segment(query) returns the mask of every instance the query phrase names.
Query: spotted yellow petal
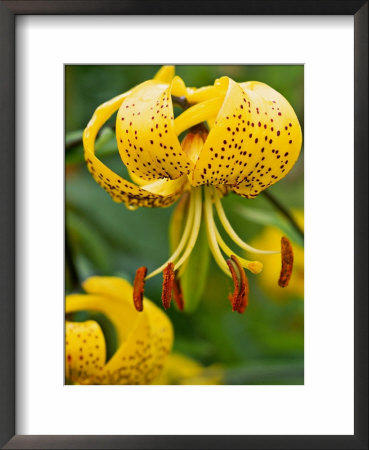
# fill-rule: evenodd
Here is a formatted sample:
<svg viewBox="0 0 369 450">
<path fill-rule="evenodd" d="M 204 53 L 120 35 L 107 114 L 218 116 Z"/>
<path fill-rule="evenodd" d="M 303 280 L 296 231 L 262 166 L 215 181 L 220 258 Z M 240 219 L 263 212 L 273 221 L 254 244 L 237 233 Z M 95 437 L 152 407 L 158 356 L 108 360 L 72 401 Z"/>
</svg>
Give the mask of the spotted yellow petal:
<svg viewBox="0 0 369 450">
<path fill-rule="evenodd" d="M 84 131 L 83 138 L 84 147 L 87 166 L 97 183 L 109 193 L 114 201 L 119 202 L 123 202 L 130 206 L 164 207 L 170 205 L 175 202 L 181 193 L 181 190 L 171 192 L 165 196 L 152 193 L 126 180 L 115 173 L 99 160 L 95 154 L 95 141 L 97 133 L 103 125 L 115 111 L 119 108 L 123 100 L 130 94 L 128 92 L 114 98 L 98 107 Z"/>
<path fill-rule="evenodd" d="M 214 86 L 209 86 L 197 89 L 193 88 L 186 88 L 186 97 L 191 106 L 179 115 L 174 122 L 174 128 L 177 135 L 199 123 L 208 121 L 212 124 L 224 102 L 224 98 L 227 92 L 229 82 L 227 77 L 223 77 L 220 79 L 215 81 Z"/>
<path fill-rule="evenodd" d="M 216 116 L 212 116 L 214 117 L 210 117 L 207 119 L 207 123 L 210 130 L 215 124 L 216 118 Z"/>
<path fill-rule="evenodd" d="M 253 197 L 261 191 L 285 176 L 296 161 L 301 148 L 302 138 L 301 130 L 297 117 L 289 103 L 277 92 L 265 84 L 254 82 L 238 84 L 228 78 L 228 90 L 213 126 L 205 143 L 194 170 L 192 183 L 196 186 L 207 183 L 216 184 L 228 184 L 234 186 L 234 191 L 242 195 Z"/>
<path fill-rule="evenodd" d="M 76 322 L 66 322 L 66 354 L 65 352 L 66 362 L 65 367 L 67 379 L 75 383 L 84 384 L 95 377 L 97 374 L 102 373 L 105 364 L 106 354 L 105 341 L 104 336 L 100 327 L 95 321 L 87 321 L 82 323 Z"/>
<path fill-rule="evenodd" d="M 255 137 L 259 137 L 259 142 L 263 143 L 261 149 L 264 149 L 261 156 L 247 176 L 240 184 L 234 187 L 234 192 L 242 196 L 249 198 L 255 197 L 263 190 L 276 182 L 282 178 L 290 171 L 297 160 L 301 149 L 302 141 L 302 134 L 300 125 L 296 115 L 292 107 L 284 97 L 272 88 L 265 84 L 257 82 L 247 82 L 240 84 L 250 100 L 250 104 L 259 104 L 259 114 L 253 114 L 253 123 L 258 125 L 258 133 L 254 133 Z M 264 116 L 262 121 L 258 119 L 260 115 Z"/>
<path fill-rule="evenodd" d="M 179 76 L 175 76 L 172 83 L 172 95 L 180 97 L 184 96 L 189 104 L 194 104 L 198 103 L 220 96 L 224 97 L 226 93 L 228 84 L 224 79 L 219 79 L 215 80 L 214 84 L 210 86 L 204 86 L 199 88 L 191 87 L 187 87 L 184 82 Z"/>
<path fill-rule="evenodd" d="M 141 187 L 142 186 L 149 183 L 149 181 L 145 179 L 144 179 L 139 176 L 135 174 L 130 171 L 128 171 L 129 173 L 129 175 L 134 184 L 135 184 Z"/>
<path fill-rule="evenodd" d="M 118 334 L 118 344 L 122 343 L 127 337 L 129 331 L 133 324 L 143 315 L 135 309 L 132 302 L 133 290 L 132 285 L 126 280 L 116 277 L 104 277 L 97 276 L 88 278 L 82 285 L 87 294 L 72 294 L 67 296 L 66 301 L 66 314 L 79 311 L 93 311 L 103 313 L 113 324 Z"/>
<path fill-rule="evenodd" d="M 167 196 L 171 195 L 176 192 L 181 193 L 184 187 L 187 183 L 187 178 L 184 174 L 183 176 L 177 179 L 173 180 L 163 179 L 157 180 L 151 183 L 146 184 L 142 186 L 142 189 L 149 192 L 163 196 Z"/>
<path fill-rule="evenodd" d="M 187 181 L 186 175 L 174 180 L 166 179 L 153 180 L 151 181 L 145 180 L 134 174 L 130 173 L 130 176 L 132 180 L 146 191 L 156 194 L 159 194 L 163 196 L 167 196 L 176 193 L 176 192 L 181 193 Z"/>
<path fill-rule="evenodd" d="M 179 76 L 175 76 L 173 79 L 171 89 L 171 94 L 174 96 L 181 97 L 185 97 L 187 92 L 187 89 L 185 84 L 183 80 Z"/>
<path fill-rule="evenodd" d="M 162 83 L 169 84 L 170 84 L 173 79 L 175 71 L 175 67 L 171 65 L 172 66 L 165 66 L 161 67 L 154 77 L 153 79 Z"/>
<path fill-rule="evenodd" d="M 198 88 L 192 88 L 186 87 L 186 97 L 189 103 L 193 104 L 205 101 L 215 97 L 223 97 L 227 94 L 228 83 L 226 77 L 222 77 L 222 78 L 215 80 L 214 84 L 210 86 L 205 86 Z"/>
<path fill-rule="evenodd" d="M 146 302 L 145 304 L 146 314 L 148 315 L 150 327 L 153 355 L 153 368 L 151 376 L 151 380 L 158 376 L 162 369 L 165 361 L 171 350 L 174 338 L 174 334 L 172 325 L 168 317 L 161 308 L 157 307 L 153 302 Z"/>
<path fill-rule="evenodd" d="M 82 283 L 83 288 L 86 292 L 86 293 L 110 297 L 114 298 L 118 300 L 128 302 L 128 299 L 131 299 L 132 295 L 133 289 L 132 285 L 126 280 L 118 277 L 100 276 L 93 276 L 90 277 Z"/>
<path fill-rule="evenodd" d="M 187 109 L 178 116 L 176 117 L 174 125 L 176 134 L 179 135 L 184 131 L 189 129 L 195 125 L 206 121 L 210 118 L 217 114 L 224 100 L 220 97 L 216 97 L 209 99 L 194 105 Z"/>
<path fill-rule="evenodd" d="M 133 324 L 141 314 L 133 307 L 132 301 L 133 289 L 130 283 L 123 279 L 116 277 L 102 277 L 96 276 L 88 278 L 82 285 L 87 294 L 72 294 L 66 297 L 66 313 L 81 311 L 85 310 L 103 313 L 113 324 L 118 334 L 118 343 L 123 342 L 126 338 L 129 331 Z"/>
<path fill-rule="evenodd" d="M 129 333 L 126 339 L 120 346 L 104 368 L 103 372 L 99 375 L 95 381 L 96 384 L 144 384 L 143 378 L 144 372 L 140 373 L 140 366 L 144 364 L 147 356 L 147 349 L 150 345 L 149 340 L 150 337 L 147 314 L 139 314 L 136 321 L 132 325 Z M 143 368 L 147 372 L 147 367 Z"/>
<path fill-rule="evenodd" d="M 183 175 L 188 174 L 191 168 L 191 164 L 186 155 L 182 150 L 174 129 L 174 117 L 170 85 L 161 83 L 154 80 L 150 80 L 141 84 L 132 90 L 131 94 L 125 98 L 117 114 L 116 129 L 118 147 L 121 158 L 131 173 L 148 180 L 164 178 L 176 179 Z"/>
<path fill-rule="evenodd" d="M 204 134 L 204 138 L 198 133 L 191 133 L 191 132 L 186 135 L 181 144 L 183 149 L 187 155 L 190 160 L 195 163 L 202 149 L 204 142 L 205 136 Z"/>
<path fill-rule="evenodd" d="M 161 372 L 164 363 L 171 349 L 173 341 L 173 332 L 171 324 L 165 313 L 153 304 L 145 299 L 145 305 L 143 313 L 139 313 L 139 317 L 135 325 L 127 339 L 107 364 L 104 371 L 104 376 L 99 382 L 103 384 L 148 384 Z"/>
<path fill-rule="evenodd" d="M 134 311 L 132 308 L 132 302 L 125 298 L 120 300 L 97 294 L 96 295 L 92 294 L 88 295 L 82 294 L 70 294 L 66 300 L 66 314 L 81 311 L 90 311 L 103 313 L 112 323 L 117 331 L 119 343 L 124 341 L 132 324 L 138 317 L 139 313 Z"/>
<path fill-rule="evenodd" d="M 170 322 L 165 313 L 148 299 L 144 297 L 144 310 L 140 313 L 134 308 L 132 298 L 132 287 L 127 281 L 114 277 L 91 277 L 83 284 L 86 294 L 74 294 L 66 297 L 66 314 L 78 311 L 92 311 L 104 313 L 114 326 L 118 334 L 118 349 L 110 360 L 104 365 L 102 370 L 98 369 L 84 378 L 82 373 L 78 379 L 78 383 L 95 384 L 148 384 L 160 372 L 173 343 L 173 330 Z"/>
</svg>

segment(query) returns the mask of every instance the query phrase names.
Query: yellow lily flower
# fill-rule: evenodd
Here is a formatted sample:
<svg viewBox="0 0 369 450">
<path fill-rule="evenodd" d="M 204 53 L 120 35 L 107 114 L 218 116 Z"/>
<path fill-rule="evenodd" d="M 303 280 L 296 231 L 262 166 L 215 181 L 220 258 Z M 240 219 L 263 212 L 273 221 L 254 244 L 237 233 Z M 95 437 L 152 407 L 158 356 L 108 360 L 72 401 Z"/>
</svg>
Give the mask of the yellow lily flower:
<svg viewBox="0 0 369 450">
<path fill-rule="evenodd" d="M 270 297 L 277 301 L 285 301 L 292 297 L 304 299 L 304 249 L 298 243 L 294 247 L 294 270 L 287 290 L 279 290 L 277 284 L 279 261 L 278 255 L 271 255 L 267 263 L 264 267 L 263 273 L 258 277 L 258 281 L 261 286 Z M 278 244 L 280 233 L 279 229 L 271 226 L 266 226 L 263 231 L 252 240 L 252 245 L 259 246 L 273 247 Z M 293 215 L 296 221 L 302 230 L 304 229 L 304 215 L 302 210 L 293 211 Z"/>
<path fill-rule="evenodd" d="M 145 82 L 99 106 L 85 129 L 83 137 L 86 163 L 95 180 L 109 193 L 114 201 L 123 202 L 132 210 L 139 206 L 156 207 L 166 207 L 174 203 L 186 191 L 191 195 L 183 217 L 182 235 L 174 252 L 166 262 L 147 276 L 147 267 L 140 267 L 136 274 L 134 294 L 134 302 L 137 309 L 142 310 L 143 287 L 146 280 L 163 272 L 163 289 L 162 300 L 165 308 L 169 307 L 173 293 L 179 307 L 184 308 L 179 280 L 197 240 L 201 222 L 205 219 L 209 246 L 215 260 L 221 269 L 234 280 L 235 289 L 230 298 L 233 311 L 244 312 L 248 302 L 248 282 L 244 269 L 256 274 L 262 271 L 262 262 L 241 258 L 227 246 L 217 228 L 213 215 L 214 206 L 225 232 L 240 248 L 256 254 L 282 254 L 282 268 L 279 285 L 283 287 L 287 286 L 291 275 L 293 260 L 292 248 L 287 238 L 281 238 L 281 251 L 266 251 L 252 247 L 241 239 L 232 228 L 221 205 L 221 197 L 231 191 L 243 197 L 252 198 L 282 178 L 291 170 L 299 155 L 302 143 L 301 128 L 294 110 L 284 97 L 269 86 L 256 81 L 237 83 L 228 77 L 222 77 L 214 82 L 214 86 L 206 86 L 198 89 L 186 87 L 182 79 L 174 75 L 174 67 L 168 66 L 162 68 L 153 79 Z M 116 110 L 116 134 L 119 153 L 134 183 L 119 176 L 103 164 L 96 155 L 94 146 L 96 135 L 101 127 Z M 174 118 L 173 101 L 179 102 L 186 109 Z M 187 130 L 187 133 L 180 143 L 178 136 Z M 223 257 L 222 251 L 228 258 Z"/>
<path fill-rule="evenodd" d="M 94 321 L 78 322 L 66 321 L 66 378 L 75 384 L 148 384 L 160 374 L 173 344 L 173 331 L 171 323 L 165 313 L 149 300 L 145 298 L 145 309 L 144 313 L 138 313 L 132 303 L 132 286 L 125 280 L 114 277 L 91 277 L 82 284 L 87 294 L 74 294 L 66 296 L 66 314 L 82 311 L 92 311 L 104 313 L 114 326 L 118 336 L 118 348 L 110 360 L 106 362 L 106 345 L 104 335 L 98 323 Z"/>
</svg>

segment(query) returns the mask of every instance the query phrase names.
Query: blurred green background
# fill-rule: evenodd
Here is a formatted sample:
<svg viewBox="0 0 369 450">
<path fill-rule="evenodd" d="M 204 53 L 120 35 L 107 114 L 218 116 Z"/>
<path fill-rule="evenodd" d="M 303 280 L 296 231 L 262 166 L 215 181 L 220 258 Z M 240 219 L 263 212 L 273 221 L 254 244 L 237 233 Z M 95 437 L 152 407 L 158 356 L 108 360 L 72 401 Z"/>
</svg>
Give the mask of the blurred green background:
<svg viewBox="0 0 369 450">
<path fill-rule="evenodd" d="M 109 99 L 152 77 L 161 66 L 70 65 L 65 67 L 66 194 L 66 293 L 79 291 L 81 281 L 92 275 L 113 275 L 122 276 L 132 282 L 137 267 L 146 265 L 150 271 L 164 262 L 169 255 L 168 236 L 169 220 L 175 206 L 163 209 L 141 208 L 131 212 L 124 205 L 113 202 L 108 194 L 97 185 L 85 166 L 80 138 L 83 130 L 97 106 Z M 249 275 L 250 291 L 249 307 L 243 315 L 231 312 L 228 295 L 232 290 L 232 284 L 211 259 L 205 290 L 198 308 L 193 314 L 180 313 L 173 305 L 168 312 L 175 329 L 174 351 L 187 356 L 206 366 L 221 368 L 223 384 L 304 384 L 304 320 L 303 287 L 292 289 L 289 293 L 273 285 L 274 281 L 259 275 Z M 239 82 L 255 80 L 266 83 L 286 97 L 293 107 L 303 129 L 304 70 L 302 65 L 203 66 L 176 66 L 176 74 L 182 77 L 188 87 L 212 84 L 216 78 L 226 75 Z M 232 194 L 223 199 L 223 205 L 234 228 L 248 243 L 258 238 L 258 246 L 262 245 L 266 229 L 289 235 L 295 248 L 303 248 L 303 241 L 290 224 L 263 194 L 251 201 Z M 302 152 L 296 165 L 286 177 L 268 190 L 292 213 L 303 212 L 304 185 Z M 107 165 L 121 175 L 127 175 L 118 154 L 113 129 L 106 129 L 97 141 L 99 156 Z M 161 297 L 161 275 L 146 283 L 145 295 L 159 304 Z M 303 276 L 303 262 L 300 261 L 299 276 Z M 114 339 L 110 338 L 110 353 L 114 347 Z M 276 267 L 275 285 L 281 268 Z M 105 324 L 105 330 L 109 335 L 109 324 Z M 109 123 L 114 124 L 115 116 Z"/>
</svg>

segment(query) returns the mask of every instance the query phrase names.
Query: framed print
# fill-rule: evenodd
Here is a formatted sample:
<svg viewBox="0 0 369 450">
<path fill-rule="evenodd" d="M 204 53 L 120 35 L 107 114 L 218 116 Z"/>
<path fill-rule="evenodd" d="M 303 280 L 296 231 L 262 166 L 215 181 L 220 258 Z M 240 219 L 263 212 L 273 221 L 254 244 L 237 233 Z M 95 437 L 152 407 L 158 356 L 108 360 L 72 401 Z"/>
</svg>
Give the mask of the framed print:
<svg viewBox="0 0 369 450">
<path fill-rule="evenodd" d="M 308 2 L 275 2 L 171 5 L 160 1 L 150 5 L 123 2 L 5 1 L 0 3 L 1 98 L 2 200 L 1 267 L 2 299 L 1 303 L 0 442 L 6 448 L 367 448 L 367 147 L 367 61 L 368 5 L 364 1 L 322 2 L 315 6 Z"/>
<path fill-rule="evenodd" d="M 303 246 L 303 198 L 302 132 L 303 126 L 303 65 L 246 66 L 184 65 L 158 65 L 65 65 L 65 74 L 67 151 L 66 164 L 66 231 L 68 255 L 66 269 L 66 381 L 75 384 L 129 385 L 134 384 L 185 385 L 303 384 L 303 293 L 304 289 Z M 114 78 L 128 84 L 122 90 L 130 92 L 129 79 L 138 84 L 127 97 L 105 101 L 93 113 L 89 108 L 81 113 L 92 117 L 83 134 L 85 157 L 83 161 L 78 130 L 86 120 L 78 115 L 78 107 L 86 97 L 84 86 L 97 83 L 93 93 L 98 90 L 102 78 L 112 87 Z M 151 323 L 151 313 L 160 327 L 149 326 L 150 338 L 143 336 L 138 323 L 146 318 Z M 284 96 L 264 82 L 273 79 L 284 80 Z M 294 215 L 279 216 L 281 202 L 294 204 Z M 113 293 L 101 287 L 105 284 L 116 287 L 118 306 L 108 300 Z M 130 347 L 126 346 L 130 327 L 139 344 Z M 115 123 L 116 136 L 108 124 L 113 108 L 117 109 Z M 105 224 L 114 246 L 99 237 Z M 96 333 L 81 328 L 88 320 L 95 320 Z M 108 317 L 117 333 L 116 339 L 109 340 Z M 271 186 L 285 178 L 289 184 L 279 183 L 278 202 Z M 113 160 L 119 153 L 129 173 L 123 176 L 120 161 Z M 265 328 L 261 339 L 259 324 L 253 331 L 251 324 L 258 324 L 262 316 Z M 275 317 L 274 306 L 282 315 L 277 324 L 274 317 L 268 325 L 267 316 Z M 118 226 L 114 235 L 114 225 L 105 220 L 110 213 Z M 235 84 L 247 77 L 261 81 Z M 162 299 L 159 310 L 149 299 Z M 273 224 L 278 219 L 284 232 L 279 232 Z M 169 232 L 170 251 L 166 256 L 166 239 Z M 249 307 L 252 298 L 258 298 L 258 306 Z M 189 326 L 182 329 L 181 323 L 186 316 Z M 80 279 L 84 280 L 84 293 L 79 291 Z M 88 225 L 97 239 L 95 248 Z M 151 353 L 157 341 L 161 351 Z M 97 122 L 101 128 L 94 143 Z M 195 90 L 184 86 L 189 85 L 204 86 Z M 259 196 L 268 186 L 268 197 Z M 199 351 L 200 342 L 206 343 L 206 349 Z M 94 218 L 100 223 L 96 229 L 92 225 Z M 146 223 L 150 223 L 150 233 L 145 233 Z M 248 321 L 239 320 L 247 311 Z M 147 160 L 144 149 L 153 153 Z M 247 239 L 238 224 L 247 230 Z M 117 321 L 120 315 L 130 319 Z M 142 96 L 149 96 L 142 105 Z M 163 90 L 157 98 L 156 89 Z M 140 176 L 151 181 L 139 181 Z"/>
</svg>

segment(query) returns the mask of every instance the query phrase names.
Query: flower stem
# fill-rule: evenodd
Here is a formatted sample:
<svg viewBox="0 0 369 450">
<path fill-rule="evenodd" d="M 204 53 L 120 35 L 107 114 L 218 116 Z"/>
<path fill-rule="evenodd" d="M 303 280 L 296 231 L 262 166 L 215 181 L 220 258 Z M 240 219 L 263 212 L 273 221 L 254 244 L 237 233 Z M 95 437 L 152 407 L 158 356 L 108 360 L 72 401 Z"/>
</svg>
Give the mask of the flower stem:
<svg viewBox="0 0 369 450">
<path fill-rule="evenodd" d="M 274 195 L 269 192 L 265 191 L 262 192 L 262 193 L 274 207 L 280 211 L 295 229 L 304 240 L 304 233 L 291 214 L 288 210 Z"/>
</svg>

